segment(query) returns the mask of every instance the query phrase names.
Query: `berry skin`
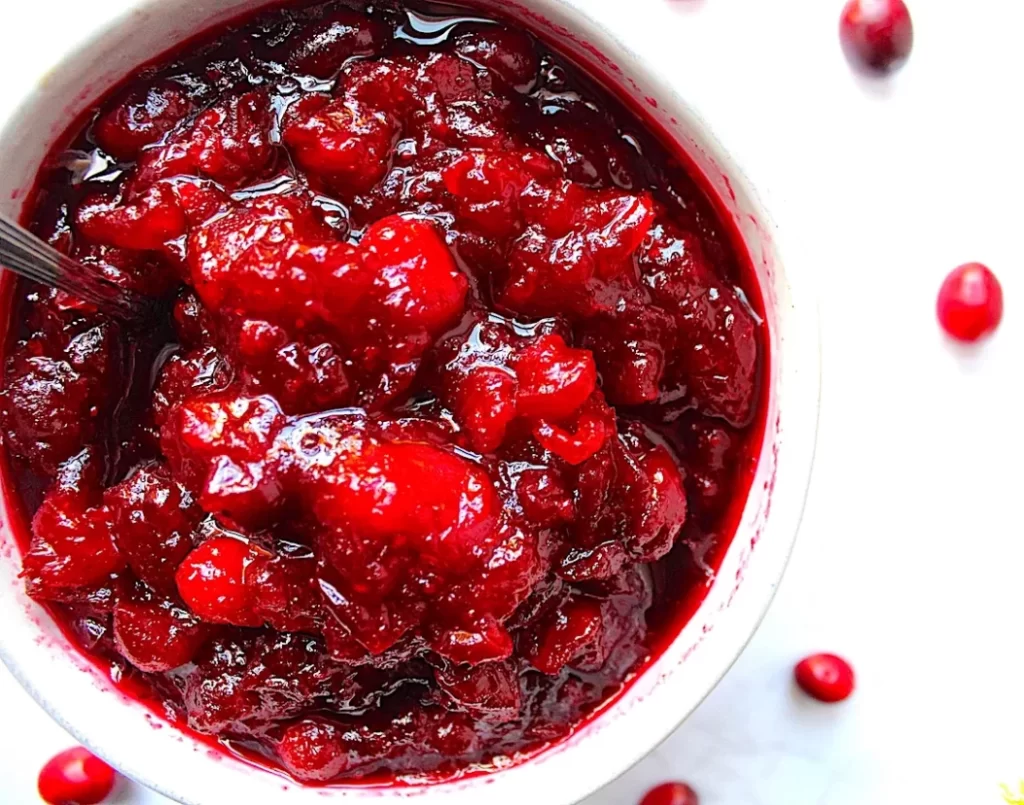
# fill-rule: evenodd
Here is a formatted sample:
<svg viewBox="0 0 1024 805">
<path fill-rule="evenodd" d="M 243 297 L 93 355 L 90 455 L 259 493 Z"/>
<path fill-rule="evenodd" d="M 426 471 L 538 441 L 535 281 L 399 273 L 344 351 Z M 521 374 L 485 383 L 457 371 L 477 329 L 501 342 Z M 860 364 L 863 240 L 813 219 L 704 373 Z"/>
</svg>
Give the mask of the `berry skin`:
<svg viewBox="0 0 1024 805">
<path fill-rule="evenodd" d="M 96 805 L 106 799 L 114 786 L 116 774 L 112 768 L 83 747 L 74 747 L 59 753 L 45 764 L 38 776 L 38 791 L 42 800 L 50 805 Z"/>
<path fill-rule="evenodd" d="M 699 799 L 695 791 L 687 783 L 677 782 L 668 782 L 657 786 L 649 791 L 642 799 L 640 805 L 699 805 Z"/>
<path fill-rule="evenodd" d="M 841 41 L 848 58 L 855 63 L 877 73 L 891 73 L 903 65 L 909 56 L 913 43 L 913 24 L 908 10 L 903 0 L 850 0 L 842 14 L 840 28 Z"/>
<path fill-rule="evenodd" d="M 851 695 L 855 686 L 855 678 L 853 668 L 843 659 L 834 654 L 821 653 L 807 656 L 795 666 L 794 675 L 797 683 L 805 693 L 822 702 L 833 703 L 843 701 Z"/>
<path fill-rule="evenodd" d="M 1003 312 L 1003 295 L 1001 285 L 990 269 L 979 263 L 967 263 L 956 268 L 946 277 L 939 291 L 936 310 L 940 324 L 950 337 L 963 342 L 974 342 L 991 333 L 999 326 Z"/>
</svg>

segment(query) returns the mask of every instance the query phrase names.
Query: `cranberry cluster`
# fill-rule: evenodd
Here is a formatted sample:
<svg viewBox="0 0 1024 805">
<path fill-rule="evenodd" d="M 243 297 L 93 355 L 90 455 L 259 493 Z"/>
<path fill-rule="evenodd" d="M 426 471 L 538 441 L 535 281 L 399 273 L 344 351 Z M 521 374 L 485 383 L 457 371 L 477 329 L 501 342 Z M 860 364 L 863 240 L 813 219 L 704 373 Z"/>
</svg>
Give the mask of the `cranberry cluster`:
<svg viewBox="0 0 1024 805">
<path fill-rule="evenodd" d="M 149 72 L 121 90 L 73 143 L 93 167 L 84 172 L 53 171 L 38 192 L 36 230 L 113 281 L 159 300 L 163 312 L 137 333 L 60 293 L 23 287 L 22 327 L 8 353 L 4 397 L 5 434 L 33 520 L 23 573 L 30 594 L 55 606 L 83 646 L 149 687 L 175 719 L 277 761 L 302 781 L 456 767 L 556 740 L 623 683 L 652 650 L 646 616 L 704 588 L 730 504 L 744 493 L 746 430 L 758 413 L 761 325 L 739 289 L 736 257 L 707 199 L 651 138 L 628 128 L 616 106 L 520 30 L 475 19 L 428 20 L 414 12 L 330 6 L 262 15 Z"/>
</svg>

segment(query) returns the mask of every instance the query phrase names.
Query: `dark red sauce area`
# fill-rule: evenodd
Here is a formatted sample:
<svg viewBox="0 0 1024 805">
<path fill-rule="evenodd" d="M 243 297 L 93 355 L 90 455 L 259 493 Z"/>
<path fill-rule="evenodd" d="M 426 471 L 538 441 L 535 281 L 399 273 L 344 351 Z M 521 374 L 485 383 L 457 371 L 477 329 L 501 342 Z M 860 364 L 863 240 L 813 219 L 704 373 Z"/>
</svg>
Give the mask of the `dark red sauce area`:
<svg viewBox="0 0 1024 805">
<path fill-rule="evenodd" d="M 157 313 L 133 330 L 55 291 L 19 284 L 5 367 L 2 415 L 11 476 L 31 526 L 22 565 L 27 592 L 46 605 L 82 649 L 173 721 L 310 781 L 369 780 L 401 774 L 453 775 L 499 756 L 521 757 L 557 741 L 616 695 L 677 631 L 706 592 L 747 494 L 763 429 L 764 336 L 752 274 L 706 194 L 641 121 L 523 31 L 457 11 L 358 10 L 332 4 L 267 12 L 190 44 L 188 49 L 134 76 L 55 152 L 36 193 L 32 227 L 55 246 L 153 300 Z"/>
</svg>

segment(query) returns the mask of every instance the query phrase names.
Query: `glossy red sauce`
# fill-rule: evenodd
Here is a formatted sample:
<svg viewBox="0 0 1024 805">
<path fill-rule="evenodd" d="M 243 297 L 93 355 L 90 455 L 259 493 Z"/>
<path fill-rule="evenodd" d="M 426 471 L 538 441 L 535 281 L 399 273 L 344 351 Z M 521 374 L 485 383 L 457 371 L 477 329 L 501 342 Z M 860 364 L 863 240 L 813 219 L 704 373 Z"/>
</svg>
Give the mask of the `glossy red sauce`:
<svg viewBox="0 0 1024 805">
<path fill-rule="evenodd" d="M 693 171 L 651 133 L 657 131 L 525 32 L 460 10 L 358 9 L 331 4 L 269 11 L 204 36 L 129 79 L 58 145 L 33 197 L 29 222 L 50 243 L 154 300 L 155 312 L 143 327 L 128 328 L 55 292 L 19 283 L 4 375 L 3 410 L 11 509 L 25 511 L 24 582 L 84 652 L 172 722 L 309 782 L 379 782 L 401 774 L 446 778 L 506 755 L 518 760 L 559 740 L 615 698 L 680 629 L 702 599 L 739 520 L 763 436 L 767 346 L 750 262 Z"/>
</svg>

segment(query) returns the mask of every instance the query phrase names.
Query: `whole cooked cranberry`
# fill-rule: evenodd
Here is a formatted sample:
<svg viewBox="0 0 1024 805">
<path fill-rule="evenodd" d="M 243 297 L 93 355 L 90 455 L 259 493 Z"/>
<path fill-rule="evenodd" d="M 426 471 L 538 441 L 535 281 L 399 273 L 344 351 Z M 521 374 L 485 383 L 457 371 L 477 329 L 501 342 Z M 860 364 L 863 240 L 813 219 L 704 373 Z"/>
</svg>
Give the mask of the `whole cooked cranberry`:
<svg viewBox="0 0 1024 805">
<path fill-rule="evenodd" d="M 364 262 L 373 277 L 373 285 L 368 293 L 368 311 L 363 315 L 377 315 L 390 329 L 405 334 L 421 328 L 433 336 L 456 322 L 464 309 L 468 286 L 467 278 L 459 271 L 439 229 L 430 221 L 392 216 L 378 221 L 368 229 L 360 243 Z M 402 287 L 400 294 L 395 292 L 396 287 Z"/>
<path fill-rule="evenodd" d="M 329 231 L 315 216 L 307 200 L 300 196 L 284 195 L 257 198 L 232 209 L 192 229 L 187 246 L 190 277 L 203 304 L 213 311 L 238 311 L 261 317 L 273 317 L 274 322 L 287 326 L 314 320 L 319 314 L 319 275 L 342 269 L 354 259 L 352 246 L 331 241 Z M 338 307 L 339 300 L 332 299 L 332 307 Z"/>
<path fill-rule="evenodd" d="M 678 344 L 677 369 L 685 379 L 686 391 L 694 397 L 701 412 L 723 418 L 737 427 L 749 424 L 757 398 L 759 374 L 758 325 L 752 312 L 734 288 L 717 275 L 699 239 L 693 233 L 659 224 L 653 227 L 638 252 L 638 265 L 643 283 L 648 287 L 655 303 L 675 320 L 673 331 L 666 331 L 655 316 L 654 329 L 662 331 L 658 341 L 665 345 L 674 334 Z"/>
<path fill-rule="evenodd" d="M 106 491 L 104 500 L 110 510 L 114 540 L 134 573 L 155 590 L 165 593 L 175 592 L 174 575 L 178 566 L 193 547 L 192 532 L 202 514 L 185 491 L 172 480 L 165 467 L 153 464 L 138 468 L 128 479 Z"/>
<path fill-rule="evenodd" d="M 666 782 L 650 790 L 641 800 L 640 805 L 699 805 L 699 799 L 695 791 L 688 784 L 680 782 Z"/>
<path fill-rule="evenodd" d="M 37 511 L 32 522 L 33 537 L 23 560 L 23 574 L 45 590 L 85 586 L 102 582 L 126 564 L 111 535 L 110 512 L 104 507 L 90 507 L 82 495 L 51 492 Z"/>
<path fill-rule="evenodd" d="M 359 542 L 371 539 L 382 542 L 398 537 L 415 550 L 415 560 L 462 571 L 476 563 L 476 553 L 493 530 L 497 514 L 497 501 L 493 483 L 481 469 L 464 458 L 432 445 L 409 441 L 390 443 L 366 439 L 352 452 L 340 455 L 334 465 L 326 469 L 320 482 L 307 484 L 311 505 L 321 522 L 344 530 L 323 543 L 343 573 L 346 569 L 337 551 L 338 541 L 347 546 L 354 536 Z M 351 449 L 356 443 L 354 433 L 349 436 Z"/>
<path fill-rule="evenodd" d="M 321 78 L 328 78 L 338 70 L 347 59 L 358 56 L 367 56 L 381 49 L 389 32 L 386 25 L 363 14 L 348 10 L 341 10 L 302 31 L 295 41 L 287 43 L 291 52 L 288 58 L 289 65 L 301 72 Z"/>
<path fill-rule="evenodd" d="M 216 623 L 231 623 L 245 626 L 259 625 L 260 621 L 252 611 L 251 589 L 244 583 L 247 569 L 257 556 L 256 550 L 246 542 L 230 537 L 213 537 L 189 553 L 179 567 L 176 574 L 177 587 L 182 599 L 194 613 L 204 620 Z"/>
<path fill-rule="evenodd" d="M 142 602 L 120 601 L 115 605 L 113 617 L 114 640 L 119 652 L 136 667 L 145 672 L 163 672 L 180 666 L 190 661 L 207 636 L 207 631 L 194 615 L 169 601 L 157 602 Z"/>
<path fill-rule="evenodd" d="M 62 461 L 72 456 L 94 439 L 101 410 L 97 403 L 102 402 L 96 386 L 86 374 L 77 370 L 62 358 L 32 355 L 31 344 L 24 348 L 16 347 L 7 361 L 4 396 L 2 400 L 4 420 L 8 434 L 8 443 L 15 454 L 28 460 L 36 469 L 45 474 L 53 474 Z"/>
<path fill-rule="evenodd" d="M 798 685 L 809 695 L 823 702 L 832 703 L 844 700 L 850 696 L 855 686 L 855 678 L 853 669 L 845 660 L 835 654 L 821 653 L 807 656 L 795 666 L 794 673 Z"/>
<path fill-rule="evenodd" d="M 1000 323 L 1003 311 L 1003 295 L 1001 285 L 989 268 L 979 263 L 967 263 L 953 270 L 945 279 L 940 289 L 937 301 L 937 315 L 943 329 L 952 337 L 960 341 L 973 342 L 994 331 Z"/>
<path fill-rule="evenodd" d="M 440 686 L 458 706 L 471 713 L 486 714 L 499 714 L 505 718 L 514 718 L 520 709 L 521 695 L 517 671 L 514 665 L 508 662 L 489 662 L 473 667 L 455 667 L 435 670 L 435 678 Z"/>
<path fill-rule="evenodd" d="M 322 641 L 308 635 L 250 630 L 225 630 L 222 637 L 213 639 L 201 648 L 193 661 L 194 667 L 182 676 L 181 701 L 190 726 L 206 733 L 248 733 L 250 724 L 289 721 L 309 707 L 312 700 L 328 692 L 328 685 L 336 676 L 347 672 L 328 661 Z"/>
<path fill-rule="evenodd" d="M 182 175 L 207 177 L 233 189 L 257 178 L 271 165 L 274 158 L 274 147 L 271 141 L 274 118 L 269 96 L 264 92 L 253 91 L 227 97 L 202 112 L 189 127 L 173 131 L 163 144 L 156 144 L 142 149 L 131 185 L 132 189 L 142 190 L 160 179 Z"/>
<path fill-rule="evenodd" d="M 277 463 L 267 458 L 268 449 L 286 421 L 275 399 L 265 396 L 226 396 L 216 399 L 193 399 L 178 408 L 163 429 L 162 444 L 176 477 L 202 486 L 199 504 L 208 512 L 222 514 L 241 524 L 255 524 L 271 516 L 284 502 L 284 493 Z"/>
<path fill-rule="evenodd" d="M 481 453 L 493 452 L 500 446 L 505 437 L 507 426 L 515 418 L 516 381 L 509 371 L 503 368 L 491 366 L 481 366 L 470 369 L 454 393 L 454 404 L 457 420 L 466 431 L 471 447 Z"/>
<path fill-rule="evenodd" d="M 94 136 L 102 148 L 110 154 L 122 160 L 133 160 L 142 148 L 157 141 L 193 111 L 193 104 L 182 87 L 172 84 L 153 86 L 143 93 L 134 93 L 123 102 L 99 118 L 94 127 Z"/>
<path fill-rule="evenodd" d="M 158 183 L 147 189 L 145 193 L 124 205 L 115 204 L 101 196 L 87 198 L 77 211 L 77 222 L 79 230 L 88 237 L 98 242 L 130 250 L 142 251 L 159 249 L 167 242 L 184 234 L 187 226 L 186 217 L 173 191 L 166 185 Z"/>
<path fill-rule="evenodd" d="M 494 26 L 486 27 L 457 37 L 454 44 L 456 52 L 474 62 L 494 72 L 511 86 L 523 90 L 528 89 L 537 76 L 539 61 L 533 42 L 525 32 Z"/>
<path fill-rule="evenodd" d="M 50 805 L 95 805 L 102 802 L 110 793 L 115 783 L 116 773 L 111 767 L 83 747 L 74 747 L 59 753 L 45 764 L 38 776 L 38 791 L 41 798 Z"/>
<path fill-rule="evenodd" d="M 524 653 L 536 669 L 548 675 L 558 674 L 562 669 L 587 649 L 602 640 L 605 624 L 601 604 L 593 599 L 580 597 L 565 604 L 545 620 L 538 631 L 527 641 Z"/>
<path fill-rule="evenodd" d="M 516 372 L 519 379 L 519 387 L 516 403 L 518 413 L 529 418 L 551 418 L 557 420 L 567 416 L 577 409 L 588 398 L 595 388 L 597 380 L 593 356 L 589 351 L 569 348 L 562 337 L 557 335 L 543 336 L 524 350 L 516 360 Z"/>
<path fill-rule="evenodd" d="M 248 569 L 245 580 L 251 592 L 253 611 L 270 626 L 280 631 L 291 632 L 317 632 L 320 612 L 320 589 L 315 577 L 316 565 L 315 557 L 307 550 L 293 547 L 290 551 L 275 555 L 261 552 Z"/>
<path fill-rule="evenodd" d="M 299 165 L 311 174 L 321 176 L 333 187 L 343 192 L 366 192 L 388 172 L 389 156 L 396 129 L 395 121 L 386 113 L 366 106 L 357 100 L 349 98 L 333 99 L 325 95 L 312 95 L 304 98 L 288 110 L 282 138 Z"/>
<path fill-rule="evenodd" d="M 348 752 L 343 736 L 343 730 L 337 725 L 321 720 L 306 719 L 293 724 L 284 732 L 278 745 L 278 752 L 287 769 L 298 779 L 313 782 L 323 782 L 336 777 L 344 771 L 349 763 Z"/>
<path fill-rule="evenodd" d="M 887 73 L 896 70 L 907 60 L 913 45 L 913 24 L 908 10 L 903 0 L 850 0 L 843 11 L 840 27 L 841 40 L 848 58 L 860 65 L 880 73 Z"/>
</svg>

